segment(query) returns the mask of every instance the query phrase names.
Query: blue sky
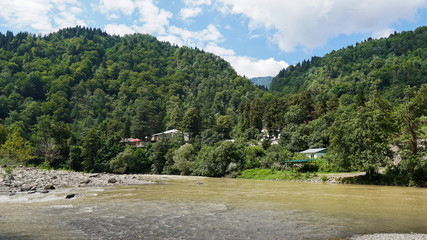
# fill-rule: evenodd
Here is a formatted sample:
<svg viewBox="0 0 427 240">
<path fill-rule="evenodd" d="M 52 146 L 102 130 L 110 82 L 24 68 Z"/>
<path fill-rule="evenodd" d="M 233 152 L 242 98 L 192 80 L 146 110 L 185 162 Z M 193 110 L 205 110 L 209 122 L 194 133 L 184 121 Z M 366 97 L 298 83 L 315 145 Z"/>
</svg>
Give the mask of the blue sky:
<svg viewBox="0 0 427 240">
<path fill-rule="evenodd" d="M 216 54 L 229 61 L 239 74 L 249 77 L 274 76 L 283 68 L 314 56 L 322 56 L 327 53 L 362 41 L 370 37 L 375 38 L 387 37 L 393 31 L 412 30 L 417 27 L 427 25 L 427 0 L 262 0 L 127 0 L 0 0 L 0 32 L 5 33 L 8 29 L 16 33 L 22 31 L 44 34 L 56 31 L 61 28 L 79 25 L 99 28 L 111 34 L 122 35 L 136 33 L 148 33 L 155 36 L 159 39 L 183 46 L 196 47 Z"/>
</svg>

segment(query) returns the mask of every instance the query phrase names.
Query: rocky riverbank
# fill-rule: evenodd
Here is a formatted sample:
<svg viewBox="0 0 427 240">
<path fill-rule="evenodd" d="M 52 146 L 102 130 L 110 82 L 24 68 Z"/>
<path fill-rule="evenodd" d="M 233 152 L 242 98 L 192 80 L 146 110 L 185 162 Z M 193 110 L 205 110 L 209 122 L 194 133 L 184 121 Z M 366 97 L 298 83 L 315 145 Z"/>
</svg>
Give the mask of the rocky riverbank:
<svg viewBox="0 0 427 240">
<path fill-rule="evenodd" d="M 105 173 L 86 173 L 58 170 L 46 170 L 19 166 L 12 169 L 11 173 L 7 171 L 5 167 L 0 167 L 0 194 L 12 195 L 21 192 L 27 193 L 29 194 L 38 192 L 43 193 L 47 193 L 57 188 L 74 187 L 86 187 L 90 186 L 95 187 L 99 187 L 115 185 L 136 185 L 157 183 L 151 180 L 146 176 L 139 174 L 133 174 L 121 175 Z"/>
</svg>

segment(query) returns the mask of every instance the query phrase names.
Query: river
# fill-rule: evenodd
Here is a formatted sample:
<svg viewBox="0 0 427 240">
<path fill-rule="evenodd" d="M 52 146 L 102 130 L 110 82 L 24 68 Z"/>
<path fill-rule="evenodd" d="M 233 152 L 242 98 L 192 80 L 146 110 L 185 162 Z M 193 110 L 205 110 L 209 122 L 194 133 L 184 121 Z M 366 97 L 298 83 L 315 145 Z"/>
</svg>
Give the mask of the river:
<svg viewBox="0 0 427 240">
<path fill-rule="evenodd" d="M 153 176 L 160 184 L 105 187 L 106 188 L 68 188 L 56 190 L 47 194 L 18 194 L 14 196 L 0 196 L 0 239 L 193 239 L 341 239 L 357 234 L 382 233 L 427 233 L 427 189 L 400 187 L 330 184 L 320 184 L 278 181 L 268 181 L 233 179 L 199 178 L 185 178 Z M 64 199 L 68 193 L 77 193 L 74 199 Z"/>
</svg>

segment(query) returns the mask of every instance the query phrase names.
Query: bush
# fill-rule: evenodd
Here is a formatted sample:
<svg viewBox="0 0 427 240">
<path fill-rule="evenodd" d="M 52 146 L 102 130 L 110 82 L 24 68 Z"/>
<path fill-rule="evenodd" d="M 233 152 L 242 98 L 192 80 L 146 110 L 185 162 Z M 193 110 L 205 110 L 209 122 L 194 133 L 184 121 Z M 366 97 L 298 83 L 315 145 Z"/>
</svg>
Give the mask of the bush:
<svg viewBox="0 0 427 240">
<path fill-rule="evenodd" d="M 199 153 L 197 157 L 197 167 L 194 174 L 198 175 L 214 177 L 222 177 L 227 173 L 227 169 L 230 165 L 230 163 L 235 163 L 237 166 L 232 168 L 237 171 L 242 169 L 244 165 L 244 160 L 243 155 L 239 147 L 235 144 L 229 141 L 225 141 L 216 147 L 203 146 Z"/>
<path fill-rule="evenodd" d="M 177 170 L 183 175 L 189 175 L 194 171 L 195 165 L 195 150 L 192 144 L 187 143 L 175 151 L 174 154 L 173 158 L 174 162 L 173 168 Z"/>
</svg>

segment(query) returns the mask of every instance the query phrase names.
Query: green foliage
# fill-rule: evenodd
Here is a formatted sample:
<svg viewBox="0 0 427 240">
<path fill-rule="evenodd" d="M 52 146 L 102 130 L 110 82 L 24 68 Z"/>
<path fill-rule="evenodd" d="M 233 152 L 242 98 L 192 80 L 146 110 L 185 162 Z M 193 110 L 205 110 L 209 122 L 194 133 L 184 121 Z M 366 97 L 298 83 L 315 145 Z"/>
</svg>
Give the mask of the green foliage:
<svg viewBox="0 0 427 240">
<path fill-rule="evenodd" d="M 248 179 L 267 180 L 306 180 L 316 176 L 309 173 L 293 172 L 289 170 L 285 171 L 279 171 L 272 169 L 264 169 L 256 168 L 254 169 L 250 169 L 242 171 L 242 173 L 238 175 L 238 178 Z"/>
<path fill-rule="evenodd" d="M 236 144 L 229 141 L 222 141 L 218 146 L 214 147 L 203 146 L 199 153 L 197 157 L 197 166 L 194 172 L 196 176 L 197 175 L 216 177 L 221 177 L 239 170 L 243 168 L 244 164 L 244 159 L 241 152 L 240 148 Z"/>
<path fill-rule="evenodd" d="M 423 185 L 426 166 L 424 157 L 427 150 L 421 138 L 426 137 L 425 124 L 427 87 L 426 56 L 426 26 L 411 32 L 395 33 L 388 39 L 371 40 L 328 54 L 322 58 L 316 57 L 283 70 L 274 78 L 270 92 L 256 87 L 247 79 L 237 75 L 230 65 L 219 57 L 201 50 L 175 46 L 145 34 L 128 35 L 123 37 L 111 36 L 98 29 L 75 27 L 60 30 L 45 36 L 37 36 L 26 33 L 0 35 L 0 57 L 0 150 L 2 162 L 42 164 L 48 168 L 66 168 L 76 170 L 125 173 L 142 172 L 215 176 L 234 176 L 244 169 L 261 167 L 275 170 L 284 168 L 286 160 L 300 159 L 298 152 L 309 148 L 328 147 L 329 154 L 319 162 L 320 169 L 337 171 L 364 170 L 369 172 L 368 180 L 379 181 L 378 167 L 387 165 L 391 159 L 390 144 L 398 145 L 402 161 L 388 171 L 386 179 L 395 174 L 401 183 Z M 147 145 L 144 149 L 126 148 L 120 144 L 121 139 L 131 137 L 149 140 L 152 134 L 175 128 L 188 132 L 191 141 L 186 145 L 181 136 Z M 269 135 L 260 132 L 264 127 L 268 130 Z M 271 144 L 278 137 L 279 145 Z M 232 137 L 235 142 L 223 141 Z"/>
<path fill-rule="evenodd" d="M 114 173 L 118 173 L 122 174 L 127 173 L 145 173 L 149 172 L 151 165 L 144 149 L 140 148 L 133 149 L 131 148 L 127 148 L 122 152 L 118 153 L 110 162 L 110 168 Z"/>
<path fill-rule="evenodd" d="M 33 154 L 33 148 L 28 141 L 24 139 L 21 135 L 20 131 L 15 129 L 10 133 L 8 134 L 7 139 L 3 145 L 1 146 L 0 151 L 2 162 L 9 164 L 22 164 L 26 162 L 35 158 Z"/>
<path fill-rule="evenodd" d="M 403 86 L 407 85 L 419 87 L 427 82 L 426 76 L 427 72 L 426 60 L 427 44 L 427 26 L 418 27 L 415 31 L 410 31 L 392 34 L 389 38 L 384 38 L 376 40 L 371 39 L 327 54 L 323 57 L 314 57 L 283 69 L 272 81 L 270 89 L 284 96 L 295 94 L 310 89 L 314 95 L 325 94 L 330 97 L 335 94 L 343 103 L 348 104 L 354 96 L 358 94 L 357 105 L 361 105 L 363 101 L 360 88 L 368 89 L 378 81 L 380 82 L 379 88 L 388 99 L 392 100 L 403 97 Z"/>
<path fill-rule="evenodd" d="M 152 162 L 152 167 L 151 171 L 158 174 L 162 173 L 166 163 L 167 159 L 166 160 L 166 155 L 168 151 L 168 146 L 169 148 L 167 141 L 157 141 L 150 150 L 149 157 L 150 162 Z"/>
<path fill-rule="evenodd" d="M 373 90 L 370 101 L 366 103 L 366 107 L 359 107 L 355 112 L 343 112 L 336 120 L 331 128 L 331 145 L 329 155 L 338 167 L 347 170 L 373 170 L 375 173 L 378 166 L 383 166 L 390 161 L 392 154 L 389 146 L 391 138 L 396 129 L 396 125 L 391 115 L 392 110 L 389 102 L 379 95 L 377 91 Z"/>
<path fill-rule="evenodd" d="M 177 169 L 182 175 L 191 175 L 195 168 L 195 162 L 196 152 L 192 144 L 187 144 L 182 145 L 179 149 L 178 149 L 174 152 L 174 156 L 173 157 L 174 163 L 173 168 Z"/>
</svg>

